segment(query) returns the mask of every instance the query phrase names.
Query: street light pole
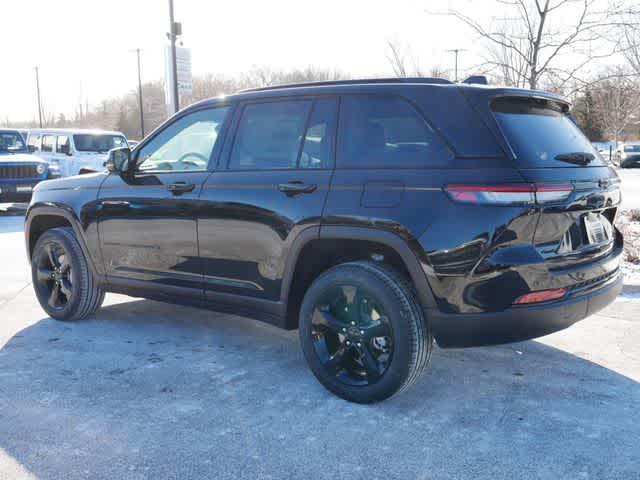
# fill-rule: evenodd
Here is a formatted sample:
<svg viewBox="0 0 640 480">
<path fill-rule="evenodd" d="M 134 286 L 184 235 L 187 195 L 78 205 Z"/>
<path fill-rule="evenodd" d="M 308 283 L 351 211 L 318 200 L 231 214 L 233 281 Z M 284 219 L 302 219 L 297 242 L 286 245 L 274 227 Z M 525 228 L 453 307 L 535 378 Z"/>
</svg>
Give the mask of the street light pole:
<svg viewBox="0 0 640 480">
<path fill-rule="evenodd" d="M 142 87 L 141 78 L 141 69 L 140 52 L 141 52 L 140 48 L 136 48 L 135 50 L 137 57 L 138 86 L 139 101 L 140 117 L 140 123 L 141 139 L 143 139 L 145 135 L 144 122 L 143 99 Z"/>
<path fill-rule="evenodd" d="M 455 56 L 455 82 L 458 82 L 458 56 L 460 52 L 467 51 L 464 49 L 451 49 L 446 51 L 451 52 L 453 52 Z"/>
<path fill-rule="evenodd" d="M 173 0 L 169 0 L 169 8 L 170 30 L 169 35 L 171 46 L 171 57 L 172 79 L 173 84 L 170 88 L 174 89 L 173 90 L 174 113 L 178 112 L 179 108 L 178 83 L 177 76 L 176 44 L 176 38 L 178 33 L 176 28 L 176 24 L 174 21 L 174 17 Z"/>
<path fill-rule="evenodd" d="M 42 128 L 43 126 L 42 117 L 41 98 L 40 94 L 39 75 L 39 67 L 35 66 L 36 87 L 37 91 L 38 117 L 39 115 L 39 127 Z"/>
</svg>

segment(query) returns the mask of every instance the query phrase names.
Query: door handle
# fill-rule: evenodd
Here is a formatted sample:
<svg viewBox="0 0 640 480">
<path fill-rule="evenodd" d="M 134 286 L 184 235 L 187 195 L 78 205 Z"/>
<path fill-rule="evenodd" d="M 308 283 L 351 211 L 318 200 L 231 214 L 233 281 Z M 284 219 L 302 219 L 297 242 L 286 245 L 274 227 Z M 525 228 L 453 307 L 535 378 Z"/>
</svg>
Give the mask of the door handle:
<svg viewBox="0 0 640 480">
<path fill-rule="evenodd" d="M 185 193 L 192 192 L 195 188 L 195 184 L 189 184 L 182 182 L 177 182 L 172 184 L 167 185 L 167 189 L 175 195 L 179 195 Z"/>
<path fill-rule="evenodd" d="M 317 189 L 317 184 L 306 184 L 300 181 L 293 181 L 286 183 L 282 183 L 278 185 L 278 190 L 284 193 L 288 196 L 294 196 L 298 194 L 305 193 L 311 193 Z"/>
<path fill-rule="evenodd" d="M 106 200 L 101 202 L 102 206 L 106 208 L 128 208 L 131 204 L 127 201 L 110 200 Z"/>
</svg>

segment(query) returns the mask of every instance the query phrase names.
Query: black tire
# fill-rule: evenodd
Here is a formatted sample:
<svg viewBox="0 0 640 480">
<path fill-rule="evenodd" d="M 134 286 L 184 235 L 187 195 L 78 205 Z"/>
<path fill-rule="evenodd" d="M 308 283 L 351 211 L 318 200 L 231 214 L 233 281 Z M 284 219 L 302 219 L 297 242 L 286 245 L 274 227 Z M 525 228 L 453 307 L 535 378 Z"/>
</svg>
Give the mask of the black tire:
<svg viewBox="0 0 640 480">
<path fill-rule="evenodd" d="M 58 320 L 71 321 L 80 320 L 94 313 L 102 304 L 105 294 L 103 290 L 98 284 L 90 269 L 72 228 L 68 227 L 50 229 L 42 234 L 35 245 L 31 259 L 32 279 L 37 299 L 42 307 L 48 315 Z"/>
<path fill-rule="evenodd" d="M 430 326 L 411 286 L 405 277 L 384 264 L 362 261 L 341 264 L 330 269 L 322 274 L 314 281 L 305 294 L 300 311 L 299 335 L 303 353 L 313 373 L 323 386 L 341 398 L 358 403 L 371 403 L 384 400 L 412 385 L 420 376 L 429 363 L 433 342 Z M 365 331 L 373 313 L 363 314 L 359 306 L 356 313 L 350 312 L 343 315 L 354 315 L 366 325 L 358 332 L 359 327 L 345 327 L 338 329 L 347 333 L 335 335 L 330 327 L 335 324 L 334 306 L 323 305 L 336 289 L 343 294 L 342 303 L 333 303 L 348 311 L 346 288 L 354 289 L 350 305 L 365 305 L 368 298 L 380 305 L 379 309 L 386 314 L 379 317 L 377 329 L 381 328 L 383 321 L 391 336 L 387 344 L 386 337 L 366 338 Z M 372 359 L 372 349 L 381 338 L 391 351 L 385 355 L 388 362 L 375 362 L 375 369 L 365 367 L 366 359 Z M 338 354 L 345 358 L 345 348 L 350 348 L 346 365 L 335 367 Z M 322 324 L 326 318 L 331 318 L 326 327 Z M 365 292 L 363 301 L 358 295 L 360 291 Z M 384 349 L 382 354 L 377 356 L 377 361 L 384 356 Z M 351 346 L 345 347 L 351 338 Z M 333 353 L 324 354 L 333 348 Z M 353 337 L 349 331 L 354 328 Z M 370 373 L 373 381 L 368 381 Z M 316 323 L 319 316 L 321 324 Z M 357 369 L 362 364 L 362 371 Z"/>
</svg>

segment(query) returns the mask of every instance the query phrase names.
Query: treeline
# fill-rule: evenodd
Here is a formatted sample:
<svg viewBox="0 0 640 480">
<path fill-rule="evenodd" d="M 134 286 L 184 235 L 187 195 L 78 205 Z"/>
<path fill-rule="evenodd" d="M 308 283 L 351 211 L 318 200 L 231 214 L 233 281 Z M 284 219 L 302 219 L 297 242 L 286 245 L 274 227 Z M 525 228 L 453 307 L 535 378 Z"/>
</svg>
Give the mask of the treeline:
<svg viewBox="0 0 640 480">
<path fill-rule="evenodd" d="M 230 76 L 209 74 L 193 77 L 193 94 L 187 97 L 181 96 L 181 108 L 204 99 L 233 93 L 243 89 L 287 83 L 340 79 L 347 78 L 347 75 L 337 70 L 322 69 L 309 67 L 304 69 L 294 69 L 286 71 L 277 71 L 266 68 L 255 68 L 242 75 Z M 96 128 L 122 131 L 128 139 L 140 139 L 140 115 L 138 91 L 134 90 L 124 95 L 104 100 L 92 108 L 86 105 L 77 105 L 74 114 L 70 116 L 61 113 L 57 115 L 51 114 L 45 115 L 44 121 L 45 127 L 68 128 Z M 165 104 L 165 96 L 164 83 L 159 80 L 142 84 L 145 134 L 149 133 L 167 119 L 167 108 Z M 37 127 L 36 120 L 13 126 Z"/>
<path fill-rule="evenodd" d="M 640 139 L 640 84 L 638 76 L 621 69 L 601 74 L 573 93 L 550 85 L 544 87 L 570 97 L 573 103 L 573 115 L 591 141 L 619 141 Z M 284 71 L 262 68 L 255 68 L 244 74 L 233 76 L 209 74 L 193 78 L 193 95 L 181 98 L 181 108 L 204 99 L 232 93 L 243 89 L 287 83 L 342 79 L 351 77 L 343 71 L 309 67 Z M 58 114 L 45 116 L 45 126 L 50 127 L 101 128 L 121 131 L 130 139 L 140 139 L 139 103 L 137 89 L 124 95 L 103 100 L 97 106 L 77 105 L 72 115 Z M 143 84 L 143 103 L 145 130 L 147 134 L 167 119 L 164 84 L 160 80 Z M 35 127 L 37 122 L 32 121 L 18 126 Z M 498 83 L 509 84 L 503 79 L 495 78 Z M 440 76 L 447 76 L 445 71 Z"/>
</svg>

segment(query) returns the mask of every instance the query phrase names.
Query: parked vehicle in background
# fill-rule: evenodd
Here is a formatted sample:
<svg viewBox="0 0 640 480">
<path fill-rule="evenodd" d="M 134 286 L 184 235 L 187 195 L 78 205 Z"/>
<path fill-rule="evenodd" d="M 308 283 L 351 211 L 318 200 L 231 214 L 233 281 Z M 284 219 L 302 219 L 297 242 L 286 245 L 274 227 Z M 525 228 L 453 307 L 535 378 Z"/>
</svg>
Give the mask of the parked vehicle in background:
<svg viewBox="0 0 640 480">
<path fill-rule="evenodd" d="M 65 177 L 85 173 L 103 171 L 108 151 L 113 148 L 127 147 L 128 143 L 122 133 L 115 131 L 68 129 L 30 129 L 27 142 L 29 150 L 51 163 L 59 165 L 61 175 Z"/>
<path fill-rule="evenodd" d="M 568 101 L 545 92 L 454 83 L 441 79 L 407 78 L 325 82 L 258 89 L 196 103 L 179 112 L 142 141 L 132 153 L 128 148 L 111 149 L 106 172 L 47 182 L 36 188 L 25 222 L 25 236 L 36 296 L 47 314 L 59 320 L 76 320 L 93 314 L 108 291 L 252 316 L 287 329 L 298 329 L 303 354 L 317 379 L 333 393 L 355 402 L 381 401 L 415 382 L 428 364 L 434 337 L 441 347 L 459 347 L 519 341 L 561 330 L 609 305 L 623 288 L 619 263 L 624 239 L 613 223 L 621 200 L 617 172 L 600 157 L 569 116 Z"/>
<path fill-rule="evenodd" d="M 25 144 L 26 144 L 28 137 L 29 130 L 27 129 L 18 129 L 18 130 L 21 135 L 23 139 Z"/>
<path fill-rule="evenodd" d="M 30 153 L 20 132 L 12 129 L 0 129 L 0 203 L 7 202 L 24 202 L 30 199 L 34 186 L 41 181 L 59 177 L 59 172 L 55 166 L 51 167 L 46 161 Z"/>
<path fill-rule="evenodd" d="M 640 166 L 640 142 L 627 142 L 619 145 L 615 152 L 616 164 L 623 168 L 627 168 Z"/>
</svg>

